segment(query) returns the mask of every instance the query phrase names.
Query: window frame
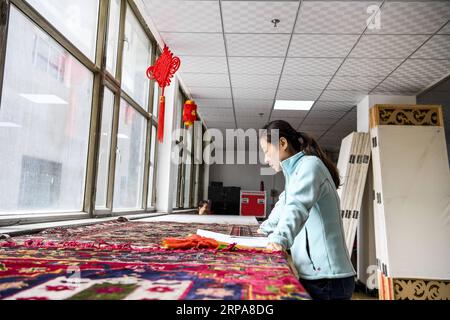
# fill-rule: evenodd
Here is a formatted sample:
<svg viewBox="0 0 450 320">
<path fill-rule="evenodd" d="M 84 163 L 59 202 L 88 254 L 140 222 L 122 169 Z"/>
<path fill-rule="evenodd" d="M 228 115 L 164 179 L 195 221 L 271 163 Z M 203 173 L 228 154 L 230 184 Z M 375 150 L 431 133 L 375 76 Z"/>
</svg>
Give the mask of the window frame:
<svg viewBox="0 0 450 320">
<path fill-rule="evenodd" d="M 93 94 L 92 98 L 86 166 L 85 189 L 83 207 L 80 212 L 64 212 L 39 214 L 35 213 L 0 215 L 0 226 L 8 226 L 29 223 L 49 222 L 87 218 L 128 215 L 142 213 L 155 212 L 155 207 L 147 206 L 149 197 L 156 198 L 156 176 L 157 166 L 155 162 L 153 177 L 149 177 L 150 154 L 152 139 L 157 138 L 152 136 L 152 126 L 157 127 L 157 122 L 153 115 L 153 88 L 155 81 L 149 81 L 148 112 L 129 96 L 122 88 L 122 72 L 125 26 L 125 21 L 128 8 L 134 14 L 148 38 L 152 46 L 151 57 L 151 65 L 155 62 L 157 55 L 161 52 L 154 37 L 133 0 L 120 0 L 120 20 L 117 58 L 116 63 L 116 75 L 111 75 L 107 70 L 106 65 L 108 22 L 109 16 L 110 0 L 99 0 L 99 4 L 95 61 L 91 60 L 68 39 L 63 35 L 25 0 L 0 0 L 0 104 L 2 96 L 5 62 L 8 39 L 8 29 L 11 6 L 15 7 L 18 11 L 29 19 L 66 50 L 72 57 L 76 59 L 93 74 Z M 140 210 L 114 212 L 113 207 L 113 198 L 116 154 L 120 104 L 122 98 L 145 118 L 146 122 L 144 171 L 142 205 Z M 96 191 L 103 105 L 103 98 L 106 87 L 114 93 L 114 102 L 112 130 L 110 149 L 110 158 L 108 162 L 107 201 L 106 209 L 96 209 Z M 153 179 L 153 195 L 148 195 L 149 179 Z M 155 149 L 155 158 L 157 160 L 158 142 Z"/>
</svg>

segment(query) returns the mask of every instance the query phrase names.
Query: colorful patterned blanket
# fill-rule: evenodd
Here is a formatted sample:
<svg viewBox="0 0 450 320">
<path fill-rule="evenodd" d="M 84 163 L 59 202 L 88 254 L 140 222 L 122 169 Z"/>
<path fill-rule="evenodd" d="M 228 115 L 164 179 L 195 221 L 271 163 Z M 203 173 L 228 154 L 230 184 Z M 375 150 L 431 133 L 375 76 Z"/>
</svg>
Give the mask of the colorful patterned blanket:
<svg viewBox="0 0 450 320">
<path fill-rule="evenodd" d="M 269 299 L 308 299 L 308 296 L 289 268 L 283 253 L 275 253 L 240 250 L 230 251 L 199 250 L 179 251 L 156 249 L 113 249 L 106 246 L 102 248 L 57 248 L 21 245 L 8 245 L 0 248 L 0 299 L 7 299 L 225 299 L 244 299 L 248 300 Z"/>
<path fill-rule="evenodd" d="M 200 229 L 222 233 L 235 235 L 256 236 L 258 226 L 213 224 L 195 223 L 155 222 L 124 222 L 113 221 L 109 222 L 86 226 L 63 228 L 56 228 L 45 230 L 35 235 L 31 235 L 16 237 L 17 241 L 24 241 L 28 239 L 36 239 L 56 241 L 105 241 L 109 243 L 129 243 L 138 246 L 143 246 L 160 247 L 163 238 L 170 237 L 185 237 L 191 234 L 196 234 L 197 230 Z"/>
<path fill-rule="evenodd" d="M 284 253 L 259 250 L 230 249 L 226 250 L 165 250 L 157 246 L 161 238 L 168 236 L 184 236 L 188 233 L 194 233 L 199 228 L 220 232 L 231 231 L 231 226 L 217 225 L 196 225 L 190 224 L 126 222 L 124 223 L 107 223 L 86 227 L 48 230 L 35 236 L 14 238 L 0 243 L 0 299 L 56 299 L 61 300 L 130 299 L 134 300 L 149 299 L 219 299 L 223 300 L 296 299 L 309 299 L 308 295 L 291 271 Z"/>
</svg>

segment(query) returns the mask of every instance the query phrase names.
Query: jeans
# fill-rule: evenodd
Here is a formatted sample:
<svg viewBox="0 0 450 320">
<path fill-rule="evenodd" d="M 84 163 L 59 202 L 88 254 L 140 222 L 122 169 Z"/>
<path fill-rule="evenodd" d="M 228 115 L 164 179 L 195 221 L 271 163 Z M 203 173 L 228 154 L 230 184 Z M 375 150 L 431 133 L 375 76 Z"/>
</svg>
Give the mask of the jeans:
<svg viewBox="0 0 450 320">
<path fill-rule="evenodd" d="M 328 279 L 310 280 L 300 279 L 301 283 L 307 292 L 309 293 L 313 300 L 350 300 L 354 291 L 355 287 L 355 280 L 353 276 L 352 277 L 335 279 Z"/>
</svg>

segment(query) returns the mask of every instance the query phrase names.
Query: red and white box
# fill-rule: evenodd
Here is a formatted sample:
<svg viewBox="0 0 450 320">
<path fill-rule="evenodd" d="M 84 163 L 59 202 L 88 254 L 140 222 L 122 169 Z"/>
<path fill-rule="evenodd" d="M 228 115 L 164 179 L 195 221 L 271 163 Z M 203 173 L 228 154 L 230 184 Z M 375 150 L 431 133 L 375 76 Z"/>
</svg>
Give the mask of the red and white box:
<svg viewBox="0 0 450 320">
<path fill-rule="evenodd" d="M 241 191 L 240 196 L 240 216 L 252 216 L 266 218 L 266 191 Z"/>
</svg>

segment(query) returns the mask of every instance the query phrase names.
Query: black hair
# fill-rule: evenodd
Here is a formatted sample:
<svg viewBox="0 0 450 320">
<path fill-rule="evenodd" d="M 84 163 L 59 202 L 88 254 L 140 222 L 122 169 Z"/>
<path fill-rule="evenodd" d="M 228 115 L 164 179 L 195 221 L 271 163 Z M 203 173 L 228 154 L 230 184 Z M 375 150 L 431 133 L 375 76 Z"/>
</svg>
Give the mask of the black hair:
<svg viewBox="0 0 450 320">
<path fill-rule="evenodd" d="M 208 201 L 204 200 L 200 200 L 202 201 L 199 201 L 198 206 L 198 208 L 202 208 L 205 204 L 208 204 Z"/>
<path fill-rule="evenodd" d="M 285 138 L 293 150 L 297 153 L 302 151 L 306 155 L 310 155 L 318 157 L 322 161 L 329 171 L 335 185 L 336 189 L 338 189 L 340 185 L 340 178 L 338 170 L 335 164 L 332 162 L 314 139 L 305 133 L 296 131 L 288 122 L 281 120 L 276 120 L 267 124 L 262 128 L 266 131 L 265 136 L 268 143 L 271 143 L 271 130 L 278 130 L 279 134 L 279 138 Z"/>
</svg>

